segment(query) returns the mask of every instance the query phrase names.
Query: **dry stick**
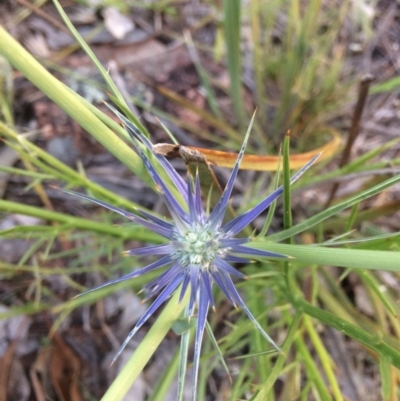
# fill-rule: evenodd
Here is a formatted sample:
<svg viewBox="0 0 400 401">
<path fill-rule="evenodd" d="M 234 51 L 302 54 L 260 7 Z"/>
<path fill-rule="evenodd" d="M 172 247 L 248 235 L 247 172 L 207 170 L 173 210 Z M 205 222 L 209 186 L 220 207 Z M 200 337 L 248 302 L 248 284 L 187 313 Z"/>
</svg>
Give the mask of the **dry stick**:
<svg viewBox="0 0 400 401">
<path fill-rule="evenodd" d="M 361 79 L 359 86 L 359 90 L 357 103 L 354 112 L 351 126 L 345 147 L 343 151 L 341 160 L 339 164 L 340 168 L 344 166 L 349 162 L 352 148 L 355 141 L 358 135 L 360 122 L 365 104 L 368 96 L 369 90 L 370 85 L 374 78 L 372 74 L 365 74 Z M 325 205 L 325 208 L 329 206 L 334 198 L 339 186 L 338 182 L 333 185 L 327 201 Z"/>
</svg>

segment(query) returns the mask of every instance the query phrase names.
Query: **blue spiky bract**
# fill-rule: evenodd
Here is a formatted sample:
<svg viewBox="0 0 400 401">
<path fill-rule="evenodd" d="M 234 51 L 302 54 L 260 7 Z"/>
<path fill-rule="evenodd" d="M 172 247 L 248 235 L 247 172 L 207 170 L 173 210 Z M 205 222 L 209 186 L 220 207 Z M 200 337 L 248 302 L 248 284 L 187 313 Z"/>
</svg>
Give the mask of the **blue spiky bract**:
<svg viewBox="0 0 400 401">
<path fill-rule="evenodd" d="M 250 261 L 249 257 L 284 258 L 281 254 L 246 247 L 251 238 L 233 238 L 270 206 L 283 193 L 283 186 L 279 187 L 255 206 L 227 223 L 223 221 L 248 140 L 253 120 L 250 125 L 245 137 L 236 162 L 221 197 L 209 215 L 203 210 L 199 175 L 193 178 L 189 176 L 186 183 L 164 156 L 153 152 L 153 145 L 135 126 L 115 109 L 109 106 L 118 116 L 124 124 L 131 137 L 136 150 L 142 160 L 167 206 L 172 218 L 171 222 L 160 218 L 141 210 L 132 213 L 85 195 L 67 190 L 63 191 L 95 203 L 121 215 L 128 219 L 153 231 L 166 239 L 166 244 L 149 246 L 126 251 L 125 255 L 140 256 L 160 255 L 159 259 L 152 263 L 127 275 L 107 282 L 100 286 L 86 292 L 90 292 L 106 286 L 137 277 L 157 269 L 168 266 L 166 270 L 144 287 L 148 297 L 157 296 L 155 300 L 137 323 L 117 352 L 113 361 L 117 358 L 130 340 L 167 298 L 180 287 L 180 301 L 186 292 L 191 291 L 187 313 L 189 317 L 197 315 L 193 364 L 193 399 L 196 398 L 198 373 L 202 339 L 210 306 L 214 307 L 212 288 L 215 282 L 231 303 L 236 307 L 241 307 L 262 335 L 277 351 L 281 350 L 260 325 L 245 304 L 234 285 L 231 276 L 245 278 L 244 274 L 233 267 L 231 263 L 246 263 Z M 150 159 L 150 155 L 168 175 L 174 187 L 182 196 L 184 206 L 179 202 Z M 315 161 L 319 156 L 318 154 L 292 177 L 291 183 L 295 182 Z"/>
</svg>

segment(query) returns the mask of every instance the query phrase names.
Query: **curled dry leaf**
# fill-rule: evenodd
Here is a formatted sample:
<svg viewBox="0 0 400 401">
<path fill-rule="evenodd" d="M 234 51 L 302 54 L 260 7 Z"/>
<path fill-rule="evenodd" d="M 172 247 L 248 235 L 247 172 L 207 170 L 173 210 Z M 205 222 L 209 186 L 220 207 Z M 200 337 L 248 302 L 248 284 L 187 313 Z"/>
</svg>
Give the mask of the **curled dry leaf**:
<svg viewBox="0 0 400 401">
<path fill-rule="evenodd" d="M 214 164 L 221 167 L 233 168 L 238 156 L 237 153 L 221 151 L 203 148 L 170 144 L 164 143 L 160 143 L 153 146 L 154 152 L 167 157 L 180 158 L 187 164 L 193 163 Z M 328 159 L 336 154 L 339 150 L 342 143 L 340 135 L 336 130 L 327 127 L 323 130 L 331 135 L 332 139 L 325 145 L 308 152 L 290 155 L 290 169 L 299 169 L 309 160 L 318 154 L 322 153 L 321 157 L 315 162 L 318 163 Z M 278 164 L 279 156 L 244 155 L 240 168 L 245 170 L 266 171 L 276 171 Z"/>
<path fill-rule="evenodd" d="M 30 376 L 35 396 L 38 401 L 43 401 L 56 398 L 60 401 L 82 401 L 83 399 L 78 383 L 81 372 L 81 361 L 64 341 L 59 334 L 55 334 L 52 340 L 52 347 L 46 347 L 41 349 L 30 372 Z"/>
<path fill-rule="evenodd" d="M 81 393 L 78 385 L 78 381 L 80 376 L 81 364 L 79 359 L 67 344 L 63 340 L 60 335 L 56 334 L 53 339 L 53 344 L 54 348 L 50 360 L 50 374 L 51 380 L 59 400 L 66 401 L 82 401 Z"/>
</svg>

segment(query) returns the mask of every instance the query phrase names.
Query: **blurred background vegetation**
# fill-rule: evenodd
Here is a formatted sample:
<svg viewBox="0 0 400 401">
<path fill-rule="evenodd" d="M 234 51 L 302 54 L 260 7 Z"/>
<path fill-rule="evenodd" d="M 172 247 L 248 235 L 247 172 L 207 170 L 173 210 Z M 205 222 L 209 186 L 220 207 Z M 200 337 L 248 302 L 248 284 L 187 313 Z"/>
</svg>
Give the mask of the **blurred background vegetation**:
<svg viewBox="0 0 400 401">
<path fill-rule="evenodd" d="M 257 107 L 256 120 L 247 153 L 271 157 L 275 166 L 285 133 L 290 129 L 292 161 L 325 144 L 331 160 L 326 159 L 296 185 L 292 194 L 293 225 L 309 222 L 293 233 L 296 244 L 322 244 L 360 250 L 400 251 L 400 188 L 395 177 L 399 172 L 400 112 L 400 7 L 397 1 L 250 0 L 190 1 L 60 0 L 60 5 L 77 31 L 72 34 L 51 0 L 7 0 L 0 3 L 0 25 L 71 92 L 52 81 L 27 57 L 24 69 L 10 66 L 22 51 L 0 38 L 0 337 L 0 401 L 59 400 L 99 400 L 145 334 L 143 330 L 113 367 L 109 367 L 113 354 L 144 310 L 137 292 L 152 277 L 135 279 L 72 301 L 71 296 L 142 265 L 144 261 L 120 257 L 120 251 L 158 240 L 150 232 L 130 226 L 97 207 L 72 200 L 47 184 L 80 188 L 97 197 L 128 209 L 139 205 L 164 216 L 165 210 L 133 152 L 117 142 L 103 140 L 110 128 L 124 139 L 124 132 L 102 101 L 113 102 L 143 125 L 154 143 L 171 142 L 168 131 L 183 145 L 233 152 L 239 149 L 252 114 Z M 345 268 L 319 261 L 292 265 L 292 275 L 312 309 L 294 307 L 280 264 L 260 262 L 243 268 L 251 279 L 238 285 L 251 309 L 278 344 L 289 338 L 291 347 L 284 360 L 275 354 L 263 354 L 267 344 L 240 312 L 232 309 L 217 292 L 217 312 L 210 314 L 210 323 L 234 380 L 232 384 L 209 339 L 205 339 L 199 400 L 225 400 L 248 399 L 258 390 L 259 400 L 398 400 L 399 362 L 399 272 L 385 272 L 385 259 L 376 271 Z M 170 332 L 124 399 L 137 401 L 175 399 L 179 335 Z M 241 171 L 232 201 L 233 208 L 244 211 L 274 187 L 274 172 Z M 284 208 L 278 202 L 274 215 L 262 216 L 254 223 L 255 234 L 264 233 L 266 217 L 271 241 L 282 240 Z M 77 41 L 78 35 L 86 41 L 104 70 L 95 66 L 95 57 Z M 223 186 L 229 170 L 215 167 L 216 176 Z M 336 208 L 311 225 L 310 219 L 330 207 Z M 180 160 L 172 162 L 183 175 L 187 169 Z"/>
</svg>

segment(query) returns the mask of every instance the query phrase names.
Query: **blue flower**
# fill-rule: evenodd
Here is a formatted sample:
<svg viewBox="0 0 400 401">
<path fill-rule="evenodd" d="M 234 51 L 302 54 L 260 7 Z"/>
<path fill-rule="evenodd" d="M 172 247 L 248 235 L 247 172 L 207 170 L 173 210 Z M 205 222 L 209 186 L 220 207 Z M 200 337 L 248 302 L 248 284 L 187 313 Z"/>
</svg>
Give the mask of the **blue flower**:
<svg viewBox="0 0 400 401">
<path fill-rule="evenodd" d="M 162 267 L 169 266 L 167 270 L 146 285 L 145 289 L 149 297 L 158 296 L 137 323 L 117 352 L 113 361 L 118 357 L 129 341 L 166 299 L 180 286 L 180 301 L 190 287 L 190 296 L 188 308 L 189 317 L 194 316 L 197 308 L 197 321 L 193 367 L 194 385 L 194 398 L 200 357 L 201 344 L 209 308 L 214 306 L 212 287 L 215 282 L 233 306 L 241 307 L 259 331 L 276 350 L 281 350 L 262 328 L 245 304 L 230 277 L 247 278 L 244 274 L 230 264 L 235 263 L 248 263 L 251 256 L 271 258 L 281 258 L 286 256 L 246 246 L 252 238 L 234 238 L 240 232 L 271 205 L 283 192 L 282 185 L 255 206 L 227 223 L 223 222 L 234 184 L 247 143 L 250 130 L 248 130 L 234 167 L 221 197 L 209 215 L 204 210 L 202 204 L 199 175 L 193 179 L 190 175 L 186 183 L 165 157 L 154 152 L 152 143 L 138 131 L 134 125 L 117 111 L 111 108 L 123 122 L 133 141 L 136 150 L 150 174 L 172 217 L 172 222 L 162 219 L 142 210 L 137 210 L 137 214 L 132 213 L 85 195 L 67 190 L 65 192 L 95 203 L 115 212 L 153 231 L 166 239 L 166 244 L 154 245 L 126 251 L 125 255 L 144 256 L 160 255 L 158 260 L 125 276 L 113 280 L 86 292 L 90 292 L 109 285 L 137 277 Z M 182 196 L 185 206 L 180 203 L 152 164 L 158 164 L 168 175 L 176 189 Z M 317 155 L 292 177 L 291 183 L 295 182 L 316 160 Z"/>
</svg>

